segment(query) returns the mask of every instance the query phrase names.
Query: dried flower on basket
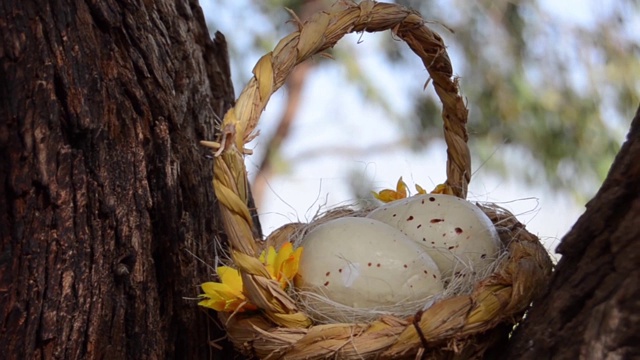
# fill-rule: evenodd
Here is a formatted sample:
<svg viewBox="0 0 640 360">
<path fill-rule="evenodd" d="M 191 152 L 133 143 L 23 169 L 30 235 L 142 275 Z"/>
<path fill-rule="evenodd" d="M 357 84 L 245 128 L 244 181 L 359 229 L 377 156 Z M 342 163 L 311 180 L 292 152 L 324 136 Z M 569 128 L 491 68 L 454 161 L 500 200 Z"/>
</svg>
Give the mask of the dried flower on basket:
<svg viewBox="0 0 640 360">
<path fill-rule="evenodd" d="M 407 187 L 406 183 L 404 182 L 402 177 L 400 177 L 397 183 L 395 190 L 389 189 L 384 189 L 379 192 L 372 192 L 373 196 L 377 199 L 385 203 L 391 202 L 392 201 L 406 198 L 408 194 Z"/>
<path fill-rule="evenodd" d="M 407 198 L 408 194 L 407 186 L 402 177 L 400 177 L 397 183 L 395 190 L 391 189 L 384 189 L 378 192 L 372 192 L 372 195 L 381 202 L 388 203 L 393 201 Z M 446 184 L 440 184 L 435 187 L 435 189 L 430 193 L 435 194 L 440 194 L 455 195 L 451 187 Z M 415 186 L 418 195 L 427 194 L 426 190 L 419 185 L 417 183 Z"/>
<path fill-rule="evenodd" d="M 256 306 L 250 303 L 243 292 L 243 284 L 241 276 L 238 270 L 227 266 L 218 266 L 216 271 L 221 282 L 210 282 L 204 283 L 200 286 L 205 293 L 198 296 L 204 299 L 197 304 L 218 311 L 231 312 L 241 312 L 245 311 L 256 310 Z M 282 289 L 286 289 L 297 273 L 303 248 L 299 247 L 294 250 L 292 243 L 288 242 L 283 244 L 278 252 L 272 245 L 260 255 L 260 261 L 264 264 L 272 279 L 277 280 Z"/>
</svg>

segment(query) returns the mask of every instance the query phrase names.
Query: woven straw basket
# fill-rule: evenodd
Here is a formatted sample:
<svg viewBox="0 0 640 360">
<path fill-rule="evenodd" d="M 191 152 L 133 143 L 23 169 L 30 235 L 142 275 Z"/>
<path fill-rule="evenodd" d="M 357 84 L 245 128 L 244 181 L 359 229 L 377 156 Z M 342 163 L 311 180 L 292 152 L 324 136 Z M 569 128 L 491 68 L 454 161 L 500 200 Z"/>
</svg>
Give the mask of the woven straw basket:
<svg viewBox="0 0 640 360">
<path fill-rule="evenodd" d="M 443 106 L 444 135 L 448 149 L 447 176 L 445 192 L 466 199 L 471 170 L 466 128 L 467 110 L 461 97 L 444 44 L 440 36 L 425 26 L 425 20 L 416 12 L 397 5 L 364 1 L 358 4 L 342 0 L 326 11 L 315 14 L 309 21 L 302 23 L 296 19 L 298 29 L 280 41 L 273 51 L 262 57 L 253 70 L 254 76 L 242 92 L 235 106 L 225 114 L 218 142 L 202 142 L 217 150 L 214 165 L 214 188 L 220 204 L 224 228 L 228 238 L 233 265 L 239 270 L 243 281 L 243 294 L 260 310 L 235 314 L 218 313 L 231 341 L 243 353 L 265 359 L 310 359 L 415 358 L 458 359 L 481 358 L 488 348 L 505 339 L 531 303 L 546 285 L 552 268 L 549 256 L 536 237 L 529 233 L 511 214 L 496 207 L 481 207 L 495 224 L 507 254 L 496 271 L 476 284 L 471 294 L 450 297 L 438 301 L 426 310 L 408 318 L 383 316 L 369 323 L 315 324 L 269 274 L 258 258 L 263 242 L 254 239 L 252 219 L 248 207 L 248 189 L 244 158 L 249 152 L 243 146 L 254 137 L 254 129 L 271 95 L 283 85 L 287 76 L 297 64 L 333 46 L 347 33 L 391 30 L 396 37 L 403 40 L 422 59 Z M 296 228 L 295 224 L 274 233 L 267 241 L 280 244 Z"/>
</svg>

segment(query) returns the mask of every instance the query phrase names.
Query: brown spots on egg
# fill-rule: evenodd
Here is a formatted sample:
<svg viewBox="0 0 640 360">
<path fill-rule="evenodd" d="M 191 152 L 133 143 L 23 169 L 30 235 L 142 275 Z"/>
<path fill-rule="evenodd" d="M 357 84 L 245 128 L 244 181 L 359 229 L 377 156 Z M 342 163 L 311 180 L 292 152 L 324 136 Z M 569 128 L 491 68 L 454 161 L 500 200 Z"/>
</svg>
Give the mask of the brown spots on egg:
<svg viewBox="0 0 640 360">
<path fill-rule="evenodd" d="M 381 264 L 379 263 L 376 265 L 379 269 L 381 266 Z"/>
<path fill-rule="evenodd" d="M 421 204 L 424 204 L 425 202 L 423 198 L 421 201 Z"/>
<path fill-rule="evenodd" d="M 420 229 L 422 226 L 422 224 L 418 224 L 420 225 L 417 225 L 417 229 Z"/>
<path fill-rule="evenodd" d="M 325 276 L 328 276 L 326 277 L 330 276 L 330 272 L 328 272 L 330 271 L 326 272 Z"/>
<path fill-rule="evenodd" d="M 449 245 L 448 250 L 452 250 L 456 247 L 454 246 L 450 246 Z"/>
<path fill-rule="evenodd" d="M 483 254 L 479 257 L 481 257 L 481 259 L 486 259 L 487 255 L 488 254 Z"/>
<path fill-rule="evenodd" d="M 326 281 L 324 284 L 325 287 L 329 285 L 329 281 Z"/>
<path fill-rule="evenodd" d="M 372 265 L 372 264 L 370 261 L 368 264 L 368 267 L 371 267 Z"/>
<path fill-rule="evenodd" d="M 403 266 L 405 269 L 409 267 L 407 266 L 409 265 L 405 264 Z"/>
<path fill-rule="evenodd" d="M 392 217 L 396 217 L 397 215 L 398 214 L 393 214 Z"/>
<path fill-rule="evenodd" d="M 460 235 L 459 234 L 463 233 L 463 230 L 459 227 L 457 227 L 454 229 L 456 233 L 456 234 Z"/>
<path fill-rule="evenodd" d="M 429 197 L 429 201 L 434 202 L 435 201 L 435 197 Z"/>
<path fill-rule="evenodd" d="M 338 271 L 340 273 L 342 273 L 343 269 L 341 268 L 339 268 Z"/>
<path fill-rule="evenodd" d="M 406 221 L 412 221 L 414 218 L 411 214 L 407 219 Z"/>
<path fill-rule="evenodd" d="M 433 223 L 439 223 L 444 221 L 444 219 L 434 218 L 435 219 L 431 219 L 430 222 Z"/>
</svg>

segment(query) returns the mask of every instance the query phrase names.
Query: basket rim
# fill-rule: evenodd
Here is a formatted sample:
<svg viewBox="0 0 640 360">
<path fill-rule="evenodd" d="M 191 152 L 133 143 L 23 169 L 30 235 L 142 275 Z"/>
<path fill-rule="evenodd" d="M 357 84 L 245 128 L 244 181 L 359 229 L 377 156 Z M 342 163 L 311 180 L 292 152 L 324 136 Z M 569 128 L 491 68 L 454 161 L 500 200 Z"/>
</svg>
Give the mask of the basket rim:
<svg viewBox="0 0 640 360">
<path fill-rule="evenodd" d="M 342 323 L 314 325 L 308 328 L 293 328 L 270 323 L 268 318 L 259 313 L 239 314 L 219 313 L 219 317 L 226 328 L 230 339 L 239 350 L 263 358 L 278 358 L 285 355 L 287 359 L 330 358 L 358 359 L 373 355 L 386 359 L 413 358 L 420 352 L 435 355 L 445 351 L 459 352 L 472 350 L 481 353 L 503 335 L 504 328 L 495 328 L 502 323 L 513 324 L 520 320 L 532 301 L 541 295 L 550 277 L 552 268 L 550 257 L 536 236 L 532 234 L 508 211 L 494 204 L 477 204 L 496 226 L 508 257 L 495 272 L 476 284 L 471 294 L 455 296 L 438 300 L 429 308 L 409 318 L 384 315 L 370 323 Z M 478 344 L 478 337 L 486 342 Z"/>
</svg>

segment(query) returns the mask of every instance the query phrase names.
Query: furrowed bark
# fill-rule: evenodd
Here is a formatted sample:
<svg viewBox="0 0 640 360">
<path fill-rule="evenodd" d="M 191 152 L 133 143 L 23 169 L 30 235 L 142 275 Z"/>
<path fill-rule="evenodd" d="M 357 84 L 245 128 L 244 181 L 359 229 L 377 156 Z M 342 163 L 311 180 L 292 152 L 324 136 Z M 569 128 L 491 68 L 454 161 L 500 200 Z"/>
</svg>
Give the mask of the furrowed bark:
<svg viewBox="0 0 640 360">
<path fill-rule="evenodd" d="M 640 160 L 640 107 L 632 122 L 629 134 L 599 192 L 588 204 L 585 212 L 562 241 L 557 250 L 562 255 L 547 293 L 532 309 L 522 327 L 516 332 L 504 354 L 503 359 L 640 359 Z"/>
<path fill-rule="evenodd" d="M 215 119 L 228 109 L 234 100 L 224 37 L 220 34 L 210 40 L 202 13 L 196 1 L 76 0 L 31 1 L 7 0 L 0 5 L 0 31 L 4 39 L 0 55 L 0 233 L 2 247 L 0 254 L 0 347 L 7 359 L 104 359 L 205 358 L 213 352 L 207 341 L 221 335 L 192 299 L 199 293 L 198 284 L 210 279 L 214 262 L 214 238 L 222 236 L 212 186 L 211 161 L 197 141 L 214 138 Z"/>
</svg>

